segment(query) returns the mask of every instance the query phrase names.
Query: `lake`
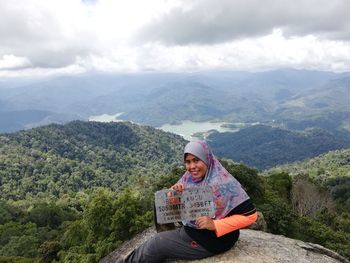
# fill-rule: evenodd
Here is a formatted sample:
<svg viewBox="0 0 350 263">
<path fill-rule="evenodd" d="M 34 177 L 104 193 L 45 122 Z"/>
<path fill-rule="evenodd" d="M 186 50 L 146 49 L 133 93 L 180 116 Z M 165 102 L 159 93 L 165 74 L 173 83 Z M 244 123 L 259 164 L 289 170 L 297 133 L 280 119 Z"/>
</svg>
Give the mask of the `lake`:
<svg viewBox="0 0 350 263">
<path fill-rule="evenodd" d="M 105 114 L 100 115 L 92 116 L 89 117 L 89 121 L 106 122 L 116 122 L 123 121 L 117 118 L 123 114 L 123 112 L 119 113 L 117 113 L 113 115 Z"/>
<path fill-rule="evenodd" d="M 228 131 L 233 132 L 238 130 L 239 129 L 234 129 L 223 127 L 223 125 L 227 125 L 231 123 L 221 122 L 208 122 L 210 121 L 202 122 L 195 122 L 187 120 L 186 120 L 184 121 L 183 121 L 179 124 L 174 125 L 168 124 L 162 125 L 162 126 L 158 128 L 167 132 L 171 132 L 180 135 L 186 139 L 187 140 L 192 140 L 197 138 L 192 135 L 199 132 L 206 132 L 212 130 L 216 130 L 219 132 L 224 132 Z"/>
<path fill-rule="evenodd" d="M 212 122 L 208 121 L 202 122 L 196 122 L 188 120 L 184 120 L 179 124 L 165 124 L 157 128 L 164 131 L 173 133 L 177 134 L 181 136 L 186 140 L 190 140 L 199 139 L 193 135 L 196 133 L 203 133 L 207 132 L 211 130 L 216 130 L 219 132 L 228 132 L 234 132 L 239 130 L 236 128 L 232 128 L 222 127 L 225 125 L 232 125 L 231 123 L 223 122 Z M 124 114 L 123 113 L 118 113 L 110 115 L 111 114 L 105 114 L 93 116 L 89 116 L 89 121 L 106 122 L 118 122 L 123 120 L 117 118 Z M 243 125 L 242 123 L 238 123 L 239 126 Z"/>
</svg>

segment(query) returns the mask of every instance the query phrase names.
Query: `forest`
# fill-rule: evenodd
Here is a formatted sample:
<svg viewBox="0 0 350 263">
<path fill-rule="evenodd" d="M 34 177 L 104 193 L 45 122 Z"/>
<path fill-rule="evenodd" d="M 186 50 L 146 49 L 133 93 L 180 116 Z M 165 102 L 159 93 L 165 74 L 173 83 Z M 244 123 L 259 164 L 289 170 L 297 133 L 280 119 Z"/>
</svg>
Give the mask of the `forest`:
<svg viewBox="0 0 350 263">
<path fill-rule="evenodd" d="M 331 151 L 350 147 L 350 132 L 345 130 L 334 130 L 332 131 L 319 128 L 307 128 L 303 130 L 289 130 L 278 127 L 273 127 L 265 125 L 255 125 L 238 131 L 234 133 L 230 132 L 226 132 L 222 133 L 216 132 L 210 134 L 207 139 L 209 144 L 218 156 L 234 160 L 237 162 L 241 162 L 249 166 L 262 170 L 270 168 L 274 166 L 315 157 L 321 154 Z"/>
<path fill-rule="evenodd" d="M 0 262 L 95 262 L 116 248 L 123 242 L 153 224 L 153 208 L 154 192 L 168 187 L 178 180 L 184 170 L 181 160 L 183 147 L 186 142 L 181 137 L 152 128 L 129 123 L 100 123 L 75 121 L 65 125 L 52 125 L 0 136 Z M 262 173 L 251 167 L 226 159 L 221 159 L 222 165 L 241 182 L 266 220 L 268 232 L 320 244 L 350 259 L 350 177 L 348 173 L 350 162 L 349 149 L 332 152 L 306 161 L 278 167 Z"/>
<path fill-rule="evenodd" d="M 108 124 L 93 122 L 74 121 L 66 125 L 51 125 L 16 133 L 0 135 L 0 188 L 3 198 L 16 200 L 34 196 L 45 193 L 58 197 L 64 194 L 68 194 L 100 187 L 107 187 L 114 191 L 123 188 L 127 181 L 132 182 L 136 180 L 150 180 L 160 174 L 167 172 L 174 164 L 181 164 L 181 153 L 186 141 L 181 137 L 170 133 L 166 133 L 150 127 L 137 125 L 126 122 L 124 123 Z"/>
</svg>

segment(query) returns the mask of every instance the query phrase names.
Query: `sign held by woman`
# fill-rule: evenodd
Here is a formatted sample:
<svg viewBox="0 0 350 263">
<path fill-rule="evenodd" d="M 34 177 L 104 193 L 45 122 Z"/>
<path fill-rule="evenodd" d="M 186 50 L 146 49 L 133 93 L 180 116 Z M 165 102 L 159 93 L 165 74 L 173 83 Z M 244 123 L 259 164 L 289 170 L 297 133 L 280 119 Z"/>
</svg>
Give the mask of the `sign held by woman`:
<svg viewBox="0 0 350 263">
<path fill-rule="evenodd" d="M 214 217 L 215 213 L 215 209 L 212 190 L 210 186 L 201 186 L 203 187 L 188 188 L 180 192 L 168 189 L 164 190 L 157 191 L 155 194 L 155 203 L 157 223 L 162 224 L 182 221 L 185 220 L 196 220 L 198 217 L 203 216 Z"/>
</svg>

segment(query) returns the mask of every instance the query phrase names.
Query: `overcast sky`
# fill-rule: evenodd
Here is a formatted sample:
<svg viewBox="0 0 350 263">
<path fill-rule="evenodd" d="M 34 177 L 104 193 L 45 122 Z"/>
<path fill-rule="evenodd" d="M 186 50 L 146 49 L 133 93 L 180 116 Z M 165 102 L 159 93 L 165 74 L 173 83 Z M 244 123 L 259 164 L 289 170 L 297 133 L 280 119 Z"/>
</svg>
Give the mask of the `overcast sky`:
<svg viewBox="0 0 350 263">
<path fill-rule="evenodd" d="M 350 1 L 346 0 L 167 0 L 25 0 L 18 1 L 7 0 L 0 0 L 0 77 L 16 76 L 42 76 L 56 74 L 74 74 L 88 72 L 184 71 L 189 72 L 212 69 L 245 70 L 265 70 L 283 67 L 337 71 L 350 71 Z"/>
</svg>

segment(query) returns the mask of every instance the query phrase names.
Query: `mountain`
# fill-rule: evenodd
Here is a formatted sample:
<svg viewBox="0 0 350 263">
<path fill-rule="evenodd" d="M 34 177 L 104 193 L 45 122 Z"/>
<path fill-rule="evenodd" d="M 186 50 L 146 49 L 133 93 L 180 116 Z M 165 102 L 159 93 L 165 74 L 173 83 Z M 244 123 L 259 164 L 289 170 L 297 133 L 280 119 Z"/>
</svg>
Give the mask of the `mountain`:
<svg viewBox="0 0 350 263">
<path fill-rule="evenodd" d="M 22 79 L 15 82 L 11 81 L 4 81 L 0 83 L 0 110 L 3 116 L 10 115 L 14 112 L 21 113 L 29 111 L 44 111 L 49 114 L 41 118 L 43 119 L 33 121 L 31 118 L 24 119 L 19 126 L 16 118 L 11 122 L 7 122 L 6 128 L 0 130 L 4 132 L 11 131 L 17 131 L 24 128 L 37 126 L 50 123 L 58 123 L 63 124 L 73 120 L 87 120 L 89 116 L 107 113 L 115 114 L 117 112 L 128 110 L 127 106 L 129 101 L 126 98 L 130 99 L 134 97 L 138 90 L 147 90 L 146 82 L 152 83 L 152 77 L 148 78 L 149 77 L 140 75 L 136 78 L 128 75 L 94 74 L 90 75 L 64 76 L 33 80 Z M 4 116 L 0 122 L 5 123 Z M 19 116 L 23 120 L 24 114 Z M 144 82 L 144 78 L 150 80 Z M 126 97 L 121 95 L 127 93 Z M 7 119 L 11 117 L 6 116 Z"/>
<path fill-rule="evenodd" d="M 330 112 L 325 112 L 321 114 L 317 114 L 304 119 L 293 119 L 287 118 L 282 120 L 281 126 L 288 129 L 297 130 L 302 130 L 313 127 L 318 127 L 330 131 L 350 131 L 350 112 L 342 111 L 337 112 L 329 111 Z"/>
<path fill-rule="evenodd" d="M 125 186 L 128 182 L 144 179 L 149 181 L 162 174 L 167 174 L 174 165 L 181 163 L 183 147 L 186 141 L 179 136 L 149 127 L 132 124 L 127 122 L 119 123 L 102 123 L 75 121 L 64 125 L 58 125 L 54 124 L 16 133 L 0 135 L 0 184 L 1 198 L 10 199 L 22 199 L 26 196 L 35 196 L 40 193 L 49 193 L 55 196 L 59 196 L 65 193 L 69 193 L 92 189 L 99 187 L 106 187 L 115 190 Z"/>
<path fill-rule="evenodd" d="M 18 111 L 0 111 L 0 132 L 12 132 L 20 130 L 23 130 L 35 127 L 49 124 L 54 123 L 64 123 L 70 120 L 75 119 L 77 120 L 82 118 L 77 115 L 67 113 L 63 113 L 59 114 L 51 112 L 39 110 L 22 110 Z"/>
<path fill-rule="evenodd" d="M 259 169 L 266 169 L 278 165 L 316 156 L 329 151 L 339 149 L 350 147 L 350 138 L 348 133 L 332 132 L 320 129 L 307 129 L 303 131 L 292 131 L 279 128 L 275 128 L 263 125 L 256 125 L 241 130 L 235 133 L 226 132 L 221 134 L 217 132 L 210 134 L 207 139 L 215 154 L 221 157 L 231 159 Z"/>
<path fill-rule="evenodd" d="M 252 121 L 255 121 L 264 117 L 267 113 L 264 102 L 256 98 L 250 98 L 239 95 L 234 95 L 232 91 L 213 86 L 209 86 L 202 82 L 193 82 L 186 80 L 187 81 L 172 83 L 167 85 L 153 90 L 144 98 L 144 103 L 140 104 L 137 108 L 125 113 L 122 118 L 134 120 L 140 123 L 146 123 L 154 126 L 158 126 L 167 123 L 185 120 L 201 121 L 217 119 L 224 119 L 228 117 L 233 113 L 243 119 L 247 119 L 246 116 L 250 117 L 252 112 L 256 113 Z"/>
<path fill-rule="evenodd" d="M 350 112 L 350 77 L 342 77 L 344 78 L 334 79 L 319 87 L 313 88 L 309 90 L 303 91 L 296 95 L 290 98 L 290 99 L 279 105 L 278 114 L 281 119 L 282 116 L 289 117 L 293 117 L 297 119 L 301 117 L 306 117 L 319 116 L 326 113 L 337 112 Z"/>
<path fill-rule="evenodd" d="M 50 114 L 49 112 L 34 110 L 28 110 L 24 111 L 9 111 L 11 112 L 6 111 L 0 112 L 0 130 L 4 132 L 12 132 L 10 131 L 25 129 L 27 124 L 30 123 L 34 123 L 38 122 L 42 120 Z"/>
<path fill-rule="evenodd" d="M 0 111 L 5 112 L 13 112 L 34 110 L 52 113 L 46 119 L 60 124 L 75 119 L 87 119 L 92 115 L 124 113 L 120 118 L 157 127 L 163 124 L 184 120 L 218 120 L 230 122 L 270 122 L 275 119 L 280 123 L 287 121 L 300 121 L 318 117 L 330 112 L 349 112 L 348 107 L 339 107 L 346 104 L 348 98 L 343 90 L 335 91 L 339 88 L 337 81 L 346 82 L 348 75 L 328 72 L 285 69 L 264 72 L 210 71 L 187 73 L 98 74 L 69 76 L 63 76 L 38 80 L 19 80 L 14 83 L 6 80 L 0 81 L 0 96 L 1 100 Z M 46 122 L 32 122 L 29 118 L 27 123 L 23 123 L 22 127 L 32 127 Z M 10 124 L 6 127 L 7 131 L 18 130 L 18 126 Z M 307 105 L 307 109 L 298 108 L 301 102 Z M 337 100 L 342 101 L 340 106 L 336 105 Z M 317 91 L 319 96 L 311 97 Z"/>
</svg>

